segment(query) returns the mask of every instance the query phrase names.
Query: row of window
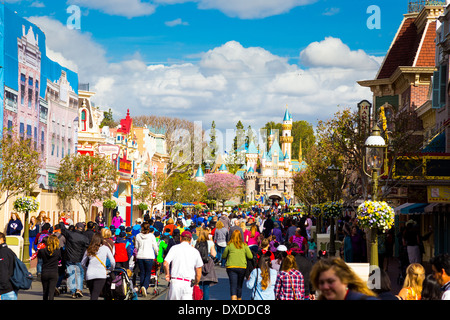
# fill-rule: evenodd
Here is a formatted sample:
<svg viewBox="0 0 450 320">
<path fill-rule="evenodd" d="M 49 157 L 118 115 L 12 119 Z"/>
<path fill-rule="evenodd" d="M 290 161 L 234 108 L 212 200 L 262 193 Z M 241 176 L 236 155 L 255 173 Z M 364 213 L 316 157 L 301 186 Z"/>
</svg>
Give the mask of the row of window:
<svg viewBox="0 0 450 320">
<path fill-rule="evenodd" d="M 27 81 L 26 75 L 22 73 L 21 75 L 20 88 L 20 93 L 21 105 L 23 106 L 25 105 L 26 97 L 26 93 L 27 95 L 27 100 L 28 108 L 30 109 L 34 106 L 37 111 L 39 107 L 39 82 L 37 79 L 35 80 L 30 76 Z"/>
<path fill-rule="evenodd" d="M 27 139 L 33 141 L 34 149 L 38 151 L 38 145 L 40 141 L 40 152 L 43 154 L 45 151 L 45 134 L 44 130 L 41 131 L 40 140 L 38 138 L 38 131 L 37 127 L 33 127 L 30 125 L 25 125 L 22 121 L 19 125 L 19 135 L 20 139 Z M 63 139 L 57 139 L 53 138 L 52 141 L 51 156 L 54 156 L 63 158 L 66 154 L 70 155 L 72 147 L 72 143 L 67 142 Z M 13 120 L 8 120 L 7 125 L 8 131 L 13 129 Z"/>
</svg>

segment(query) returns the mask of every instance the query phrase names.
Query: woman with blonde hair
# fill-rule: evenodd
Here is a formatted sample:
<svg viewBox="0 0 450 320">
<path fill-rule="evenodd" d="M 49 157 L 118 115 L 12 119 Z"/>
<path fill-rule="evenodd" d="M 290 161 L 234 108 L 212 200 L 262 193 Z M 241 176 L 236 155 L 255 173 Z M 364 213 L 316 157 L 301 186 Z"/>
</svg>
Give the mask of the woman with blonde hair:
<svg viewBox="0 0 450 320">
<path fill-rule="evenodd" d="M 316 290 L 320 291 L 318 298 L 318 300 L 378 300 L 375 293 L 370 290 L 365 282 L 340 258 L 330 258 L 326 259 L 322 259 L 315 263 L 310 274 L 310 280 Z"/>
<path fill-rule="evenodd" d="M 113 255 L 115 254 L 115 249 L 114 242 L 112 239 L 112 233 L 110 229 L 106 228 L 102 228 L 101 231 L 101 235 L 103 239 L 103 245 L 106 245 L 110 250 Z"/>
<path fill-rule="evenodd" d="M 417 263 L 413 263 L 408 266 L 406 270 L 406 275 L 403 286 L 398 295 L 402 300 L 421 300 L 421 294 L 422 290 L 423 282 L 425 278 L 425 270 L 422 265 Z"/>
<path fill-rule="evenodd" d="M 247 265 L 247 259 L 252 259 L 253 255 L 251 251 L 247 245 L 243 242 L 240 230 L 234 230 L 226 247 L 222 256 L 222 258 L 226 259 L 226 270 L 229 278 L 230 286 L 230 290 L 231 300 L 242 300 L 242 291 Z"/>
<path fill-rule="evenodd" d="M 45 243 L 45 248 L 40 249 L 37 254 L 38 258 L 42 260 L 42 266 L 41 279 L 43 291 L 43 300 L 54 300 L 54 296 L 59 275 L 58 270 L 58 266 L 61 259 L 61 251 L 59 247 L 59 239 L 54 235 L 50 235 L 44 239 Z"/>
</svg>

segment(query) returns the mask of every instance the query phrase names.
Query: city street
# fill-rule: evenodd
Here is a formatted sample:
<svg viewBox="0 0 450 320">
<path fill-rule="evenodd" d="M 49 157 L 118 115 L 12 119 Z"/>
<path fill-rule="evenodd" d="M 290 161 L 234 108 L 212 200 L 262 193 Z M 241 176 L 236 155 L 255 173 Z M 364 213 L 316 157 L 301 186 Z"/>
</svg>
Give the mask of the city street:
<svg viewBox="0 0 450 320">
<path fill-rule="evenodd" d="M 217 285 L 212 286 L 210 289 L 210 300 L 230 300 L 228 277 L 225 269 L 218 266 L 216 266 L 216 273 L 219 281 Z M 18 300 L 42 300 L 42 287 L 41 282 L 35 279 L 30 290 L 25 290 L 19 291 Z M 166 300 L 166 298 L 168 287 L 167 283 L 164 278 L 164 275 L 159 275 L 159 295 L 153 295 L 150 289 L 147 298 L 141 297 L 137 300 Z M 69 293 L 64 293 L 55 297 L 55 300 L 76 300 L 74 301 L 83 300 L 89 300 L 89 292 L 86 287 L 83 291 L 83 297 L 81 298 L 73 299 Z M 246 288 L 245 284 L 244 282 L 243 296 L 243 300 L 250 300 L 250 290 Z M 35 274 L 34 268 L 30 270 Z M 154 290 L 154 287 L 150 288 Z"/>
</svg>

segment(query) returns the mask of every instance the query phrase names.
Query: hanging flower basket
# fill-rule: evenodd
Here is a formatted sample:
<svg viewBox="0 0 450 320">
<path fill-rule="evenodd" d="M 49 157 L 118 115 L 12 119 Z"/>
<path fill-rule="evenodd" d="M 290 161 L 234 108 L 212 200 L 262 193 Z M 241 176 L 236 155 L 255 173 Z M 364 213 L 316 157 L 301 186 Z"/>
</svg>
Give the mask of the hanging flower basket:
<svg viewBox="0 0 450 320">
<path fill-rule="evenodd" d="M 107 209 L 115 209 L 117 207 L 117 203 L 114 200 L 110 199 L 109 200 L 105 200 L 103 203 L 103 207 Z"/>
<path fill-rule="evenodd" d="M 35 212 L 37 211 L 39 207 L 39 203 L 36 199 L 36 198 L 30 196 L 26 196 L 16 199 L 14 202 L 14 209 L 18 212 Z"/>
<path fill-rule="evenodd" d="M 337 218 L 341 216 L 342 214 L 343 206 L 343 202 L 341 201 L 335 201 L 331 202 L 327 202 L 323 204 L 323 213 L 325 217 L 330 218 Z"/>
<path fill-rule="evenodd" d="M 321 216 L 322 214 L 322 205 L 320 204 L 316 204 L 312 206 L 312 213 L 315 218 L 316 216 L 316 218 Z"/>
<path fill-rule="evenodd" d="M 393 227 L 395 213 L 393 208 L 383 201 L 366 201 L 358 207 L 357 216 L 358 222 L 361 227 L 372 228 L 376 228 L 382 230 L 388 230 Z"/>
</svg>

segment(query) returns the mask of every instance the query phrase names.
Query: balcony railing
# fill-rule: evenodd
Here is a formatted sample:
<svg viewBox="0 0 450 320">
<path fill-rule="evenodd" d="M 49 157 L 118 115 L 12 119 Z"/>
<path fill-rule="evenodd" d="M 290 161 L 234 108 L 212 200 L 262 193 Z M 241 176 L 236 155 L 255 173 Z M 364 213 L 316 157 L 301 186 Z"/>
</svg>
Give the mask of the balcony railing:
<svg viewBox="0 0 450 320">
<path fill-rule="evenodd" d="M 446 5 L 446 1 L 431 0 L 410 0 L 408 4 L 408 13 L 412 13 L 419 12 L 426 6 L 444 6 Z"/>
</svg>

